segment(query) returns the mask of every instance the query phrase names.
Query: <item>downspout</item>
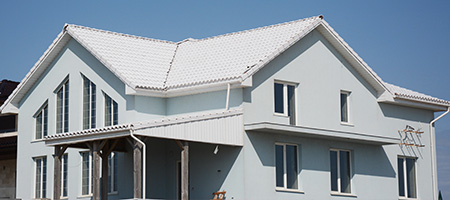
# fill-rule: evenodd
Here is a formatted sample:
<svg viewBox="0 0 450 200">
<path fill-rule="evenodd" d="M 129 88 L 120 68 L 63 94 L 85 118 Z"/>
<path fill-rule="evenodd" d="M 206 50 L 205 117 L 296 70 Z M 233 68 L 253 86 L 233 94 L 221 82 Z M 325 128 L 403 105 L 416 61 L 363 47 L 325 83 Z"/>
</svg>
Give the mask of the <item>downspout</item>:
<svg viewBox="0 0 450 200">
<path fill-rule="evenodd" d="M 230 93 L 230 89 L 231 85 L 229 82 L 227 85 L 227 90 L 226 105 L 226 110 L 229 110 L 229 105 Z"/>
<path fill-rule="evenodd" d="M 444 116 L 450 111 L 450 107 L 448 107 L 447 111 L 438 117 L 431 121 L 429 126 L 430 126 L 431 141 L 430 143 L 431 147 L 432 165 L 432 179 L 433 199 L 437 200 L 438 198 L 438 191 L 437 184 L 438 186 L 437 177 L 437 168 L 436 163 L 437 165 L 436 152 L 436 146 L 435 141 L 436 143 L 435 133 L 433 128 L 433 124 L 438 120 Z"/>
<path fill-rule="evenodd" d="M 146 199 L 146 147 L 145 143 L 140 140 L 135 136 L 134 135 L 134 127 L 131 123 L 130 128 L 130 135 L 132 138 L 143 146 L 143 173 L 142 188 L 143 186 L 142 192 L 142 196 L 144 200 Z"/>
</svg>

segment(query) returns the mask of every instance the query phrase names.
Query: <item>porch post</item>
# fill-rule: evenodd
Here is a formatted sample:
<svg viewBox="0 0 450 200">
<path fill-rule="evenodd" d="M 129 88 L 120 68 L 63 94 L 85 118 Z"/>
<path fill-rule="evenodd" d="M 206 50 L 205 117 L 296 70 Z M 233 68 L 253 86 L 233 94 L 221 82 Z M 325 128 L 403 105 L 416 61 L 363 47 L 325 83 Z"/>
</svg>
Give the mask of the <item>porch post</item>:
<svg viewBox="0 0 450 200">
<path fill-rule="evenodd" d="M 142 198 L 142 178 L 146 178 L 144 177 L 142 177 L 142 145 L 139 143 L 135 141 L 133 141 L 133 148 L 134 168 L 133 170 L 134 174 L 134 197 L 135 199 L 140 198 Z"/>
<path fill-rule="evenodd" d="M 108 198 L 108 178 L 109 180 L 108 174 L 109 170 L 107 169 L 109 168 L 108 163 L 108 158 L 110 153 L 105 151 L 103 148 L 101 156 L 102 162 L 102 175 L 101 194 L 102 192 L 101 196 L 102 200 L 107 200 Z"/>
<path fill-rule="evenodd" d="M 93 194 L 92 199 L 95 200 L 100 200 L 100 156 L 100 142 L 98 141 L 94 141 L 93 144 L 92 152 L 93 160 L 92 166 L 93 170 L 92 174 L 93 188 Z"/>
<path fill-rule="evenodd" d="M 53 199 L 56 200 L 60 200 L 61 194 L 61 158 L 67 148 L 67 144 L 66 146 L 55 146 L 54 161 L 54 180 Z"/>
<path fill-rule="evenodd" d="M 182 143 L 183 149 L 181 153 L 181 199 L 184 200 L 189 200 L 189 143 L 185 141 L 183 142 Z"/>
</svg>

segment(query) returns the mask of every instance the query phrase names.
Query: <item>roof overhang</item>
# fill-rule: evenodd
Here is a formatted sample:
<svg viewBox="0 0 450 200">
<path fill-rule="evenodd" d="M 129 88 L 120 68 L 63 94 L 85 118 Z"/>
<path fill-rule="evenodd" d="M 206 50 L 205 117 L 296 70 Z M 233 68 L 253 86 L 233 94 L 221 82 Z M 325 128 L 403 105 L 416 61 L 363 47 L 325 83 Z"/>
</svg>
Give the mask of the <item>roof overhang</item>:
<svg viewBox="0 0 450 200">
<path fill-rule="evenodd" d="M 245 124 L 244 127 L 246 131 L 266 132 L 271 133 L 284 134 L 297 136 L 314 138 L 332 140 L 350 142 L 367 144 L 376 145 L 384 145 L 399 144 L 399 139 L 397 138 L 366 134 L 366 133 L 349 132 L 345 131 L 330 130 L 318 128 L 314 128 L 301 126 L 297 126 L 267 122 L 258 122 L 260 123 Z"/>
</svg>

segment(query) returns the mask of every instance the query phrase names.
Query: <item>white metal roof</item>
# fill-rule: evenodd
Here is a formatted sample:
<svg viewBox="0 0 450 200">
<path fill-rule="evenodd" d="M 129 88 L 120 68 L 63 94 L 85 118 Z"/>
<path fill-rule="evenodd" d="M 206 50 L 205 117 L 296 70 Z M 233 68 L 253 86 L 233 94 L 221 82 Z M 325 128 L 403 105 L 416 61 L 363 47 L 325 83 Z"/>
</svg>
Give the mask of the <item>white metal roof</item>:
<svg viewBox="0 0 450 200">
<path fill-rule="evenodd" d="M 127 85 L 133 89 L 140 89 L 162 93 L 177 92 L 181 89 L 200 87 L 216 84 L 241 82 L 250 77 L 269 62 L 316 28 L 332 43 L 357 70 L 380 94 L 387 90 L 395 98 L 409 97 L 402 99 L 413 100 L 419 102 L 450 106 L 450 102 L 432 97 L 408 90 L 402 90 L 398 87 L 385 83 L 332 28 L 320 15 L 314 17 L 243 31 L 198 40 L 190 38 L 179 42 L 173 42 L 153 39 L 74 25 L 65 25 L 64 29 L 19 85 L 4 105 L 0 109 L 3 110 L 6 104 L 14 99 L 13 103 L 17 104 L 38 79 L 70 37 L 74 38 Z"/>
</svg>

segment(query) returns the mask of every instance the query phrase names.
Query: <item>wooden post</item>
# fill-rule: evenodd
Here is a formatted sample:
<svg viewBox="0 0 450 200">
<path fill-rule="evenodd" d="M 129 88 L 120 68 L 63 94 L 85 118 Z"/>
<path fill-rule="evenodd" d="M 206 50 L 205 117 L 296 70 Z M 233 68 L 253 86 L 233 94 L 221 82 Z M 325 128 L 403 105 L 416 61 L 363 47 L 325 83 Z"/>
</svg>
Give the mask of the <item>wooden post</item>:
<svg viewBox="0 0 450 200">
<path fill-rule="evenodd" d="M 94 141 L 93 144 L 92 152 L 93 160 L 92 166 L 93 170 L 92 174 L 93 188 L 93 194 L 92 199 L 95 200 L 100 200 L 100 142 L 98 141 Z"/>
<path fill-rule="evenodd" d="M 101 194 L 101 199 L 103 200 L 107 200 L 108 198 L 108 178 L 109 180 L 108 174 L 109 170 L 107 169 L 109 168 L 108 164 L 108 160 L 110 153 L 111 152 L 106 152 L 105 149 L 107 149 L 108 145 L 105 145 L 106 148 L 104 148 L 103 147 L 101 156 L 102 162 L 102 175 Z"/>
<path fill-rule="evenodd" d="M 60 200 L 61 194 L 61 160 L 62 156 L 67 148 L 67 145 L 63 146 L 55 146 L 55 154 L 53 155 L 54 157 L 54 180 L 53 199 L 56 200 Z"/>
<path fill-rule="evenodd" d="M 134 174 L 134 197 L 135 199 L 140 198 L 142 198 L 142 152 L 142 145 L 136 141 L 133 141 L 133 148 L 134 168 L 133 170 Z"/>
<path fill-rule="evenodd" d="M 189 198 L 189 143 L 185 141 L 184 143 L 183 141 L 183 149 L 181 153 L 181 199 L 184 200 L 188 200 Z"/>
</svg>

